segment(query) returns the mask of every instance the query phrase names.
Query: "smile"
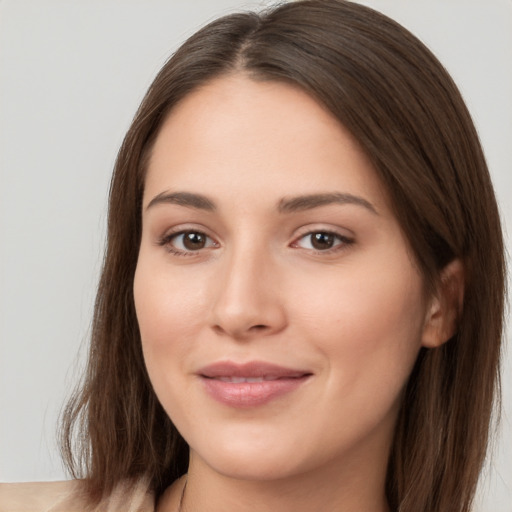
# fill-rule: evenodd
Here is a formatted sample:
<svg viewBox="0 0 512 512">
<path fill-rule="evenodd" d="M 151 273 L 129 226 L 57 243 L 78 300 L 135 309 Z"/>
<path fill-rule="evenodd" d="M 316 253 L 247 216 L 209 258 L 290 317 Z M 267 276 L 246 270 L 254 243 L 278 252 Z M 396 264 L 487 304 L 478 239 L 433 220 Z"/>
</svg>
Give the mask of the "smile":
<svg viewBox="0 0 512 512">
<path fill-rule="evenodd" d="M 263 377 L 220 377 L 217 379 L 223 382 L 240 383 L 247 382 L 251 383 L 258 382 L 272 381 L 280 379 L 282 377 L 268 376 Z"/>
<path fill-rule="evenodd" d="M 247 408 L 259 406 L 266 404 L 273 400 L 293 392 L 304 384 L 313 374 L 308 371 L 291 369 L 263 362 L 252 362 L 239 365 L 231 362 L 222 362 L 211 365 L 200 370 L 198 374 L 207 393 L 218 402 L 231 407 L 240 408 Z"/>
</svg>

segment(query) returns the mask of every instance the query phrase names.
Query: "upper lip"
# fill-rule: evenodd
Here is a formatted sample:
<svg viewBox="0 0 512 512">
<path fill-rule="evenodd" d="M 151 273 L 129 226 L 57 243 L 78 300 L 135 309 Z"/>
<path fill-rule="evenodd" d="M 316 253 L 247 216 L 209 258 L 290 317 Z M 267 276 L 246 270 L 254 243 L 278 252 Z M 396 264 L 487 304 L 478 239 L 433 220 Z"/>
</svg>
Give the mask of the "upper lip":
<svg viewBox="0 0 512 512">
<path fill-rule="evenodd" d="M 244 378 L 264 378 L 268 379 L 272 378 L 276 379 L 281 378 L 297 378 L 310 375 L 312 372 L 301 369 L 285 367 L 271 363 L 260 361 L 253 361 L 245 363 L 236 363 L 229 361 L 221 361 L 201 368 L 197 373 L 201 376 L 209 378 L 237 377 Z"/>
</svg>

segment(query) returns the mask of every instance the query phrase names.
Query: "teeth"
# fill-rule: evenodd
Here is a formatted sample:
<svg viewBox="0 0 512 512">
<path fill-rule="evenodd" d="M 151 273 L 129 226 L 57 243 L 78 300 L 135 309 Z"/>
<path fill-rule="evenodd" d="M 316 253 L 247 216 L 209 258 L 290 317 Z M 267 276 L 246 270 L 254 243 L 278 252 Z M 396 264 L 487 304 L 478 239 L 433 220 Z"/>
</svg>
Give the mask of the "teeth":
<svg viewBox="0 0 512 512">
<path fill-rule="evenodd" d="M 251 383 L 262 382 L 272 380 L 276 380 L 276 378 L 274 377 L 269 376 L 267 377 L 255 377 L 251 378 L 237 377 L 220 377 L 217 379 L 223 382 L 236 383 Z"/>
<path fill-rule="evenodd" d="M 205 376 L 205 377 L 223 382 L 230 383 L 255 383 L 269 381 L 274 381 L 282 379 L 294 379 L 304 377 L 310 374 L 297 374 L 283 377 L 278 375 L 266 375 L 259 377 L 248 377 L 226 376 Z"/>
</svg>

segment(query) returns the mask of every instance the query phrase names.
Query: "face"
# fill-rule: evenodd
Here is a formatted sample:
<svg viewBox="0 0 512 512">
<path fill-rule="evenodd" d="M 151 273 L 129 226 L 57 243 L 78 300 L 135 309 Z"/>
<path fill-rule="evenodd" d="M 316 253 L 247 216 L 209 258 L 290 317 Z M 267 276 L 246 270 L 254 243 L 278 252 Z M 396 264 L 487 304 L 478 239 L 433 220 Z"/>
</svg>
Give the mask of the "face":
<svg viewBox="0 0 512 512">
<path fill-rule="evenodd" d="M 251 479 L 279 478 L 324 468 L 385 467 L 402 391 L 423 341 L 428 307 L 421 278 L 376 172 L 353 138 L 336 119 L 307 94 L 289 85 L 273 82 L 257 82 L 240 75 L 217 79 L 189 95 L 174 109 L 159 132 L 149 163 L 143 202 L 143 232 L 133 291 L 147 369 L 159 400 L 191 448 L 191 463 L 228 475 Z"/>
</svg>

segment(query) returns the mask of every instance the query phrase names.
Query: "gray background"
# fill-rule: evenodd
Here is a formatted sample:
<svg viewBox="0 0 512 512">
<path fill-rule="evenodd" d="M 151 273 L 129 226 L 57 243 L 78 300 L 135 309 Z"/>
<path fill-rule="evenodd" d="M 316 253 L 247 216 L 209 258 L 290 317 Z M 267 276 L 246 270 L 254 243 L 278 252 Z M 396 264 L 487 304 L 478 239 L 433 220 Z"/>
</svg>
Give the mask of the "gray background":
<svg viewBox="0 0 512 512">
<path fill-rule="evenodd" d="M 233 10 L 259 7 L 273 2 L 225 0 L 162 1 L 151 0 L 0 0 L 0 480 L 5 481 L 57 480 L 66 478 L 59 460 L 54 434 L 59 410 L 78 377 L 83 364 L 96 285 L 102 257 L 107 193 L 110 174 L 118 147 L 145 90 L 164 61 L 183 39 L 210 19 Z M 417 35 L 440 57 L 459 85 L 476 122 L 491 170 L 506 226 L 512 226 L 512 0 L 360 0 L 395 18 Z M 493 458 L 489 461 L 479 495 L 477 511 L 510 512 L 512 508 L 512 358 L 508 350 L 504 365 L 504 412 Z"/>
</svg>

